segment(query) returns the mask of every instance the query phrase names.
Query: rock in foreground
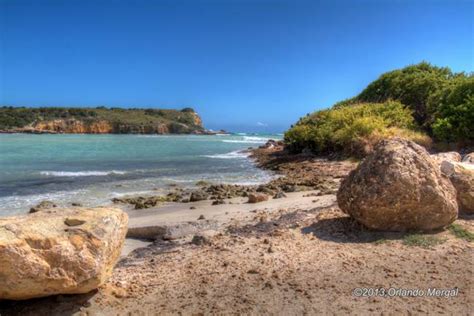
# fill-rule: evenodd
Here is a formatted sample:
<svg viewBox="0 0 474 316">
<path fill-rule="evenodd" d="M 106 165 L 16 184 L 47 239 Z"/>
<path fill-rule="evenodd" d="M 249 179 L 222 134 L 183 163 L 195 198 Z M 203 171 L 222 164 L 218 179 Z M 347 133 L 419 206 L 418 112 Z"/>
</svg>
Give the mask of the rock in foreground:
<svg viewBox="0 0 474 316">
<path fill-rule="evenodd" d="M 367 157 L 342 183 L 337 195 L 338 203 L 341 209 L 359 222 L 372 229 L 394 231 L 416 230 L 427 231 L 445 227 L 451 223 L 457 218 L 458 208 L 455 189 L 447 177 L 441 173 L 440 169 L 424 148 L 410 141 L 399 139 L 389 139 L 379 143 L 372 154 Z"/>
<path fill-rule="evenodd" d="M 474 164 L 468 163 L 460 163 L 445 161 L 441 165 L 441 171 L 448 176 L 451 181 L 457 192 L 457 201 L 459 206 L 459 210 L 470 214 L 474 213 Z"/>
<path fill-rule="evenodd" d="M 0 218 L 0 299 L 8 299 L 19 300 L 58 294 L 64 294 L 87 293 L 104 283 L 111 274 L 114 266 L 120 254 L 127 230 L 128 216 L 120 210 L 112 208 L 55 208 L 27 215 L 4 218 Z"/>
<path fill-rule="evenodd" d="M 261 202 L 266 201 L 269 199 L 269 196 L 263 193 L 249 193 L 248 198 L 248 203 L 257 203 Z"/>
</svg>

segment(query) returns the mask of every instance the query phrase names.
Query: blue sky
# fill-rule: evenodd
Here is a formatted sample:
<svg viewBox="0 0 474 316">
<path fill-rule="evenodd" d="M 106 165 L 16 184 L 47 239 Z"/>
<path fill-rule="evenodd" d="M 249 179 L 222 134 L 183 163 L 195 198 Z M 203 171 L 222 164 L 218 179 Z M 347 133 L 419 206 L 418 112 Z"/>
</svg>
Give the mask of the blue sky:
<svg viewBox="0 0 474 316">
<path fill-rule="evenodd" d="M 382 72 L 425 60 L 437 65 L 450 67 L 456 71 L 473 71 L 474 58 L 473 35 L 474 5 L 472 1 L 403 1 L 399 0 L 385 1 L 272 1 L 268 0 L 214 1 L 94 1 L 80 0 L 46 1 L 0 0 L 0 104 L 19 106 L 108 106 L 181 108 L 189 105 L 195 108 L 209 128 L 223 128 L 235 131 L 283 131 L 305 113 L 330 106 L 335 102 L 355 95 Z"/>
</svg>

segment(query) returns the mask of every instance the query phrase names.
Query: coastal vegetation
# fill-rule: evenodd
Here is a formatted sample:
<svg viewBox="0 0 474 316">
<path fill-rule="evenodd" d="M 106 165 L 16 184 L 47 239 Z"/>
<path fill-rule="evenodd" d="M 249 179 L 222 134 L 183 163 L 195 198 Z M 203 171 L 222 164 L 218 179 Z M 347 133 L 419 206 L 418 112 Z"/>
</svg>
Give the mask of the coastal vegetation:
<svg viewBox="0 0 474 316">
<path fill-rule="evenodd" d="M 426 147 L 430 146 L 432 140 L 438 144 L 447 143 L 462 146 L 474 142 L 474 74 L 455 73 L 446 67 L 437 67 L 425 62 L 417 64 L 385 73 L 369 85 L 356 97 L 336 103 L 332 108 L 314 112 L 301 119 L 285 133 L 285 140 L 292 152 L 299 152 L 308 149 L 316 153 L 325 154 L 333 152 L 342 153 L 348 156 L 364 156 L 373 144 L 382 138 L 389 136 L 398 136 L 412 140 Z"/>
<path fill-rule="evenodd" d="M 448 228 L 449 230 L 456 238 L 463 239 L 470 242 L 474 242 L 474 233 L 469 231 L 458 224 L 451 224 Z"/>
<path fill-rule="evenodd" d="M 363 154 L 370 148 L 366 148 L 386 137 L 393 136 L 401 136 L 429 146 L 430 140 L 425 134 L 416 130 L 416 124 L 409 109 L 399 102 L 395 101 L 388 101 L 384 103 L 361 103 L 350 106 L 319 111 L 302 119 L 285 134 L 285 140 L 293 151 L 301 151 L 308 147 L 314 152 L 327 154 L 333 152 L 346 152 L 350 154 Z"/>
<path fill-rule="evenodd" d="M 185 108 L 181 110 L 159 109 L 133 109 L 97 107 L 91 108 L 40 107 L 36 108 L 4 106 L 0 108 L 0 130 L 20 132 L 24 131 L 41 132 L 58 132 L 73 133 L 77 132 L 94 133 L 188 133 L 204 131 L 201 120 L 192 108 Z"/>
<path fill-rule="evenodd" d="M 428 249 L 440 244 L 444 243 L 446 240 L 445 238 L 441 238 L 436 236 L 417 234 L 410 234 L 406 236 L 405 236 L 402 243 L 408 246 L 415 246 L 424 248 L 428 248 Z"/>
</svg>

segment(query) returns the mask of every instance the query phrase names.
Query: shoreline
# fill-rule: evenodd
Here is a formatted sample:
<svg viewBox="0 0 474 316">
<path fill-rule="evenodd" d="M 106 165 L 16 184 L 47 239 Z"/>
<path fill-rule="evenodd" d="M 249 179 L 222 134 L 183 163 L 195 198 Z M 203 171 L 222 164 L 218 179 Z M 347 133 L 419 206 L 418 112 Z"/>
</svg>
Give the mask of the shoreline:
<svg viewBox="0 0 474 316">
<path fill-rule="evenodd" d="M 247 196 L 233 196 L 213 205 L 220 193 L 216 192 L 203 200 L 184 203 L 176 202 L 161 202 L 155 206 L 136 210 L 124 204 L 130 217 L 129 232 L 120 260 L 111 279 L 95 292 L 83 295 L 63 295 L 27 301 L 0 303 L 0 313 L 30 315 L 41 313 L 56 315 L 72 312 L 109 315 L 133 313 L 158 314 L 196 313 L 209 314 L 229 313 L 242 314 L 313 314 L 318 313 L 343 314 L 378 314 L 388 311 L 403 314 L 413 310 L 420 314 L 439 313 L 468 314 L 472 303 L 472 244 L 458 238 L 448 230 L 430 234 L 444 242 L 428 248 L 406 244 L 406 238 L 413 235 L 409 233 L 370 232 L 338 209 L 335 193 L 340 181 L 357 163 L 350 161 L 334 161 L 309 155 L 287 155 L 280 146 L 253 149 L 251 157 L 260 168 L 265 168 L 282 176 L 261 186 L 260 191 L 279 188 L 286 196 L 256 203 L 247 203 Z M 351 292 L 357 287 L 367 288 L 376 287 L 407 289 L 458 288 L 457 297 L 418 297 L 412 300 L 401 297 L 384 298 L 380 297 L 364 298 L 354 297 Z M 473 231 L 474 225 L 469 216 L 457 219 L 456 224 Z M 203 184 L 198 191 L 214 190 L 219 185 Z M 236 186 L 229 191 L 239 195 L 244 187 Z"/>
<path fill-rule="evenodd" d="M 0 212 L 4 216 L 25 213 L 32 207 L 44 200 L 49 200 L 61 206 L 68 207 L 74 202 L 93 207 L 110 204 L 111 198 L 143 194 L 156 195 L 175 183 L 189 188 L 202 179 L 212 182 L 250 184 L 259 184 L 268 180 L 267 173 L 254 167 L 252 162 L 242 154 L 234 154 L 252 144 L 243 144 L 248 139 L 243 136 L 162 135 L 86 136 L 82 135 L 60 136 L 39 136 L 41 141 L 36 154 L 39 164 L 34 161 L 34 149 L 25 152 L 20 144 L 32 144 L 31 148 L 35 148 L 36 136 L 5 136 L 1 148 L 12 154 L 5 156 L 5 164 L 1 174 L 2 200 L 3 204 Z M 254 136 L 248 142 L 264 142 L 271 136 L 264 135 L 256 140 Z M 112 147 L 110 155 L 101 149 L 97 149 L 101 145 Z M 138 149 L 136 153 L 128 153 L 120 154 L 121 150 L 134 150 L 135 143 Z M 15 171 L 24 163 L 26 168 L 16 175 Z M 218 173 L 212 172 L 209 168 L 213 166 L 219 167 Z M 76 152 L 76 157 L 69 158 L 67 152 Z M 67 146 L 67 151 L 63 154 L 62 146 Z M 176 149 L 169 149 L 176 142 Z M 97 162 L 87 164 L 87 160 Z M 187 151 L 186 147 L 193 148 Z"/>
</svg>

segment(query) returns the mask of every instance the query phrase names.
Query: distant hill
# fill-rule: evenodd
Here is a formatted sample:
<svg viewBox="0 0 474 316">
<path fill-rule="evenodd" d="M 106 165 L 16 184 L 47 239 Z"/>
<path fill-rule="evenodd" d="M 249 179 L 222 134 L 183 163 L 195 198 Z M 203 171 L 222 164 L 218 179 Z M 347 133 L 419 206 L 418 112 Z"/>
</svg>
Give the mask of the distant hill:
<svg viewBox="0 0 474 316">
<path fill-rule="evenodd" d="M 5 132 L 46 133 L 56 133 L 117 134 L 201 134 L 206 132 L 202 124 L 202 120 L 192 108 L 185 108 L 181 110 L 153 109 L 131 109 L 99 107 L 95 108 L 76 108 L 54 107 L 31 108 L 25 107 L 9 107 L 5 106 L 0 108 L 0 131 Z"/>
</svg>

